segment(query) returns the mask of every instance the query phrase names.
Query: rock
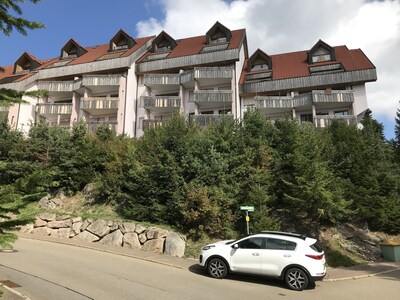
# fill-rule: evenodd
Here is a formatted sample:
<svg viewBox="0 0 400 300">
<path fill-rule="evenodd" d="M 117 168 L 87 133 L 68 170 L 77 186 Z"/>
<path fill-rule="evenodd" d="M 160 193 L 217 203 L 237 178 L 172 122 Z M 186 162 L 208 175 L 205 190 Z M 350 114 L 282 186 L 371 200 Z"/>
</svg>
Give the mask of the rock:
<svg viewBox="0 0 400 300">
<path fill-rule="evenodd" d="M 128 232 L 124 234 L 123 241 L 123 247 L 125 247 L 135 249 L 140 249 L 142 248 L 137 233 L 133 232 Z"/>
<path fill-rule="evenodd" d="M 21 225 L 20 232 L 25 233 L 32 233 L 32 231 L 34 227 L 34 225 L 32 224 L 27 224 L 22 226 Z"/>
<path fill-rule="evenodd" d="M 136 224 L 135 231 L 135 232 L 139 234 L 143 233 L 146 229 L 147 228 L 139 224 Z"/>
<path fill-rule="evenodd" d="M 72 226 L 72 222 L 71 219 L 68 219 L 64 220 L 56 221 L 52 221 L 48 223 L 47 222 L 47 227 L 54 229 L 63 228 L 70 228 Z"/>
<path fill-rule="evenodd" d="M 49 213 L 43 213 L 39 215 L 39 218 L 45 221 L 49 221 L 48 222 L 55 220 L 56 216 L 55 214 Z"/>
<path fill-rule="evenodd" d="M 141 244 L 143 244 L 147 241 L 147 237 L 145 233 L 141 233 L 143 234 L 138 235 L 138 238 Z"/>
<path fill-rule="evenodd" d="M 161 238 L 157 239 L 155 239 L 149 240 L 144 243 L 142 247 L 143 250 L 151 252 L 159 253 L 163 253 L 165 239 Z"/>
<path fill-rule="evenodd" d="M 83 223 L 81 229 L 81 231 L 85 231 L 88 226 L 92 223 L 92 219 L 86 219 Z"/>
<path fill-rule="evenodd" d="M 125 233 L 131 233 L 135 232 L 136 226 L 136 224 L 131 222 L 124 222 L 123 225 L 123 229 Z"/>
<path fill-rule="evenodd" d="M 34 225 L 35 229 L 37 227 L 43 227 L 47 225 L 47 221 L 40 219 L 42 218 L 36 217 L 36 219 Z"/>
<path fill-rule="evenodd" d="M 32 234 L 38 235 L 47 236 L 51 234 L 51 229 L 47 227 L 37 227 L 39 228 L 35 228 L 32 230 Z"/>
<path fill-rule="evenodd" d="M 101 238 L 105 236 L 110 232 L 110 228 L 107 226 L 107 222 L 103 220 L 96 220 L 96 221 L 89 225 L 86 229 L 88 231 L 96 235 Z"/>
<path fill-rule="evenodd" d="M 56 217 L 56 221 L 61 221 L 65 220 L 70 219 L 70 216 L 68 215 L 61 215 L 63 216 L 58 216 Z"/>
<path fill-rule="evenodd" d="M 167 236 L 168 232 L 168 231 L 163 229 L 152 227 L 150 227 L 146 229 L 146 233 L 147 239 L 151 239 L 164 238 Z"/>
<path fill-rule="evenodd" d="M 122 246 L 123 240 L 123 235 L 120 230 L 117 230 L 107 235 L 100 241 L 101 243 L 113 246 Z"/>
<path fill-rule="evenodd" d="M 174 232 L 169 232 L 165 240 L 165 245 L 164 254 L 166 254 L 172 256 L 183 257 L 184 255 L 186 242 L 176 233 Z"/>
<path fill-rule="evenodd" d="M 91 183 L 88 183 L 84 188 L 82 192 L 87 202 L 91 204 L 95 203 L 95 191 L 96 189 L 95 184 Z"/>
<path fill-rule="evenodd" d="M 107 223 L 107 227 L 108 226 L 110 227 L 110 231 L 112 232 L 117 230 L 118 229 L 119 229 L 118 223 L 113 221 L 108 221 Z"/>
<path fill-rule="evenodd" d="M 76 218 L 72 218 L 72 222 L 75 223 L 82 222 L 82 218 L 80 217 L 74 217 Z"/>
<path fill-rule="evenodd" d="M 81 222 L 77 222 L 73 223 L 72 227 L 72 231 L 74 234 L 75 235 L 79 234 L 81 231 L 81 227 L 82 229 L 83 222 L 79 221 Z"/>
<path fill-rule="evenodd" d="M 91 233 L 87 231 L 84 231 L 74 237 L 73 239 L 74 239 L 86 242 L 95 242 L 99 240 L 100 238 L 98 236 Z"/>
<path fill-rule="evenodd" d="M 57 230 L 57 234 L 59 238 L 69 238 L 71 233 L 71 229 L 69 228 L 61 228 Z"/>
</svg>

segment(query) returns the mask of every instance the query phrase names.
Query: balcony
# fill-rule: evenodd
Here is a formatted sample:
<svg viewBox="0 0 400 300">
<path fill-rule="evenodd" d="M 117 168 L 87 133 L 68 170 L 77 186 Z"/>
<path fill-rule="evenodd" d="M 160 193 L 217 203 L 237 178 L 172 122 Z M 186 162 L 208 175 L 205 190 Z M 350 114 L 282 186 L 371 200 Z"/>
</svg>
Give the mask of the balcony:
<svg viewBox="0 0 400 300">
<path fill-rule="evenodd" d="M 256 107 L 261 109 L 265 108 L 272 109 L 283 109 L 287 110 L 292 108 L 292 97 L 288 96 L 256 96 L 255 99 L 255 103 Z"/>
<path fill-rule="evenodd" d="M 315 127 L 322 128 L 330 126 L 332 122 L 341 120 L 345 122 L 348 125 L 357 123 L 357 117 L 353 115 L 316 115 L 314 119 L 314 123 Z"/>
<path fill-rule="evenodd" d="M 81 81 L 53 81 L 49 82 L 38 82 L 38 89 L 43 90 L 45 90 L 51 93 L 58 92 L 72 92 L 76 89 L 79 88 L 80 82 Z"/>
<path fill-rule="evenodd" d="M 313 101 L 315 103 L 353 103 L 354 101 L 354 92 L 351 90 L 314 90 L 312 91 Z"/>
<path fill-rule="evenodd" d="M 145 119 L 147 120 L 143 120 L 143 129 L 144 131 L 151 128 L 155 128 L 163 126 L 165 123 L 165 121 L 153 119 Z"/>
<path fill-rule="evenodd" d="M 304 93 L 306 94 L 302 94 L 294 96 L 294 107 L 310 106 L 313 104 L 313 100 L 312 95 L 311 93 Z"/>
<path fill-rule="evenodd" d="M 39 104 L 36 104 L 36 113 L 39 115 L 44 116 L 65 115 L 70 115 L 72 112 L 72 103 L 61 103 L 57 104 L 53 103 L 43 103 Z"/>
<path fill-rule="evenodd" d="M 194 97 L 193 101 L 198 105 L 200 109 L 210 109 L 227 108 L 231 108 L 232 102 L 232 90 L 194 90 Z"/>
<path fill-rule="evenodd" d="M 180 83 L 179 78 L 179 74 L 145 74 L 143 78 L 143 83 L 146 87 L 147 86 L 153 90 L 179 90 L 179 85 Z"/>
<path fill-rule="evenodd" d="M 203 126 L 208 126 L 212 124 L 214 124 L 221 121 L 225 119 L 233 119 L 233 115 L 214 115 L 210 114 L 206 115 L 196 115 L 189 117 L 193 120 L 196 125 Z"/>
<path fill-rule="evenodd" d="M 81 103 L 81 109 L 93 115 L 100 115 L 113 114 L 117 113 L 118 109 L 119 101 L 119 97 L 88 97 L 86 98 L 82 98 Z"/>
<path fill-rule="evenodd" d="M 87 75 L 83 76 L 82 83 L 82 85 L 89 87 L 92 86 L 119 86 L 119 82 L 122 75 L 120 74 L 116 74 L 114 75 Z"/>
<path fill-rule="evenodd" d="M 117 132 L 117 128 L 118 122 L 116 121 L 92 121 L 88 120 L 86 124 L 87 124 L 88 132 L 90 132 L 95 133 L 100 126 L 106 126 L 113 132 Z"/>
<path fill-rule="evenodd" d="M 165 112 L 172 112 L 172 111 L 180 108 L 181 104 L 181 98 L 178 96 L 145 96 L 141 97 L 143 107 L 151 111 L 152 112 L 156 112 L 160 113 Z"/>
<path fill-rule="evenodd" d="M 233 77 L 233 68 L 229 67 L 199 67 L 191 71 L 187 71 L 180 74 L 180 83 L 186 88 L 194 87 L 194 80 L 197 80 L 200 86 L 214 85 L 223 85 L 230 84 Z"/>
<path fill-rule="evenodd" d="M 201 68 L 195 68 L 194 71 L 194 77 L 197 79 L 232 79 L 233 75 L 233 69 L 229 67 L 203 67 Z"/>
</svg>

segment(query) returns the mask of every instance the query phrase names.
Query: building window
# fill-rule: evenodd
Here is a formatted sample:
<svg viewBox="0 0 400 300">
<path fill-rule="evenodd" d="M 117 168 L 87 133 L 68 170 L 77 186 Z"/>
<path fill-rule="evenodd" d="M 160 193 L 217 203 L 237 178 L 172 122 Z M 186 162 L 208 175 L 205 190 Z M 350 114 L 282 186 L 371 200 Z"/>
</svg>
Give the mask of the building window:
<svg viewBox="0 0 400 300">
<path fill-rule="evenodd" d="M 336 116 L 348 116 L 349 114 L 348 110 L 344 110 L 342 111 L 335 111 L 334 114 Z"/>
<path fill-rule="evenodd" d="M 157 46 L 156 51 L 161 51 L 159 52 L 166 51 L 170 51 L 172 49 L 171 44 L 167 41 L 163 40 L 165 41 L 163 41 L 159 44 Z"/>
<path fill-rule="evenodd" d="M 264 63 L 260 64 L 256 64 L 252 66 L 251 71 L 256 71 L 267 70 L 269 69 L 268 64 Z"/>
<path fill-rule="evenodd" d="M 331 61 L 331 55 L 329 51 L 321 47 L 314 52 L 312 56 L 312 63 L 316 63 L 320 62 Z"/>
<path fill-rule="evenodd" d="M 211 38 L 210 44 L 211 42 L 211 44 L 226 43 L 227 41 L 227 40 L 226 36 L 219 36 L 219 37 L 214 36 L 212 37 Z"/>
<path fill-rule="evenodd" d="M 313 122 L 313 118 L 312 114 L 301 114 L 300 117 L 300 122 L 302 123 L 309 122 Z"/>
</svg>

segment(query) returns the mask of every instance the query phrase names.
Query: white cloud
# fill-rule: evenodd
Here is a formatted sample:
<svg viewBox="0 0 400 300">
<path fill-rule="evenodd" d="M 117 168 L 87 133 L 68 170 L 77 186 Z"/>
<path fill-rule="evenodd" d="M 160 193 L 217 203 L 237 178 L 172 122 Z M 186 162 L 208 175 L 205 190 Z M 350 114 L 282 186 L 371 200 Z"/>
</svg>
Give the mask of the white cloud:
<svg viewBox="0 0 400 300">
<path fill-rule="evenodd" d="M 158 34 L 162 29 L 175 38 L 180 38 L 204 34 L 217 20 L 231 29 L 246 28 L 250 55 L 255 49 L 260 48 L 269 54 L 302 50 L 311 48 L 320 38 L 332 46 L 345 44 L 350 48 L 361 48 L 376 66 L 378 73 L 378 82 L 367 84 L 369 106 L 373 112 L 375 117 L 394 122 L 395 114 L 400 98 L 399 92 L 400 74 L 398 67 L 400 48 L 400 1 L 328 0 L 236 0 L 232 1 L 214 0 L 150 0 L 161 6 L 164 13 L 164 18 L 157 20 L 153 18 L 139 22 L 136 28 L 139 36 Z M 393 137 L 393 131 L 388 133 Z"/>
</svg>

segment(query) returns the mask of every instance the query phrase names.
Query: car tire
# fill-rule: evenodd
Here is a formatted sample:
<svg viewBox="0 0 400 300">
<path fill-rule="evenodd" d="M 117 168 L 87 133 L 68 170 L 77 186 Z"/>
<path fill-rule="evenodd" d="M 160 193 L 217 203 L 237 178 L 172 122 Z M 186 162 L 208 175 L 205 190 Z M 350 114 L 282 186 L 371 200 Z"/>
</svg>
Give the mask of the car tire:
<svg viewBox="0 0 400 300">
<path fill-rule="evenodd" d="M 298 268 L 291 268 L 286 271 L 284 279 L 286 284 L 287 285 L 289 289 L 293 290 L 300 291 L 304 289 L 308 286 L 309 280 L 308 276 L 302 269 Z"/>
<path fill-rule="evenodd" d="M 212 258 L 207 265 L 207 270 L 209 275 L 214 278 L 221 279 L 225 278 L 228 272 L 228 267 L 225 261 L 219 258 Z"/>
</svg>

